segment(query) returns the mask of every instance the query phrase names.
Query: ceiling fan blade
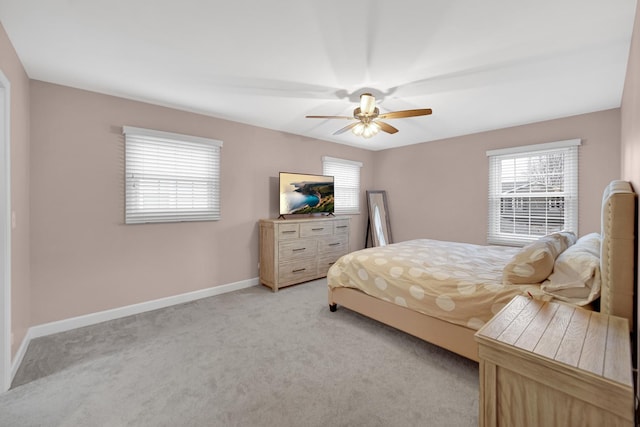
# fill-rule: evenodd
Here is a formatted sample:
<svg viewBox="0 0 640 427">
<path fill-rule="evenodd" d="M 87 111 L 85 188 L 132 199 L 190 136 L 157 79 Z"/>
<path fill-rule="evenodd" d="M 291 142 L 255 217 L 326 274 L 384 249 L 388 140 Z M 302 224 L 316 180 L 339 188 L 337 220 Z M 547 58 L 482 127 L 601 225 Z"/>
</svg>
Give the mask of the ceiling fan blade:
<svg viewBox="0 0 640 427">
<path fill-rule="evenodd" d="M 359 121 L 348 125 L 340 129 L 333 133 L 333 135 L 338 135 L 343 133 L 353 128 L 360 123 Z"/>
<path fill-rule="evenodd" d="M 378 115 L 378 118 L 383 119 L 387 119 L 402 118 L 427 115 L 433 114 L 431 109 L 414 109 L 412 110 L 406 110 L 386 113 Z"/>
<path fill-rule="evenodd" d="M 380 121 L 375 121 L 376 124 L 381 127 L 379 128 L 383 131 L 390 134 L 393 134 L 398 132 L 398 129 L 384 122 Z"/>
<path fill-rule="evenodd" d="M 313 118 L 332 119 L 349 119 L 353 120 L 355 118 L 352 116 L 327 116 L 315 115 L 311 115 L 309 116 L 304 116 L 307 118 Z"/>
</svg>

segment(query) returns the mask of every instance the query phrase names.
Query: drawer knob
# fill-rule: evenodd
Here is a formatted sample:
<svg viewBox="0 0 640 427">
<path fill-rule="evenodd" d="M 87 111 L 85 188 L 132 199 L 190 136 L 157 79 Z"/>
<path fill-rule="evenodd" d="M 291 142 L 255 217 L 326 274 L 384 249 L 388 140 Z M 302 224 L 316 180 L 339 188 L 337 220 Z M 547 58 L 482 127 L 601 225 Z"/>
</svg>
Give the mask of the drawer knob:
<svg viewBox="0 0 640 427">
<path fill-rule="evenodd" d="M 337 246 L 341 244 L 340 242 L 335 242 L 337 243 L 330 243 L 329 246 Z"/>
<path fill-rule="evenodd" d="M 299 251 L 303 251 L 307 249 L 303 247 L 304 248 L 295 248 L 291 250 L 294 252 Z"/>
<path fill-rule="evenodd" d="M 290 233 L 294 233 L 297 231 L 293 230 L 286 230 L 281 232 L 284 234 Z"/>
<path fill-rule="evenodd" d="M 302 272 L 306 270 L 306 268 L 303 268 L 299 269 L 295 269 L 291 272 L 293 273 L 297 273 Z"/>
<path fill-rule="evenodd" d="M 312 231 L 321 231 L 325 228 L 323 227 L 319 228 L 313 228 Z"/>
<path fill-rule="evenodd" d="M 336 228 L 347 228 L 347 226 L 345 225 L 339 225 L 341 226 L 336 226 Z"/>
</svg>

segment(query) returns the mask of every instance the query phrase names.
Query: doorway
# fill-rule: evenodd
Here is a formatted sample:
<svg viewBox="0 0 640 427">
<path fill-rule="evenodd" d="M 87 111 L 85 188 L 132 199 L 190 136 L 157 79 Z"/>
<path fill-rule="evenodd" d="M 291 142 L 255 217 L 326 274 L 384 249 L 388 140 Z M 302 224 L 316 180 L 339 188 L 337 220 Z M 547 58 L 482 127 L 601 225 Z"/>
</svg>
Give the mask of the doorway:
<svg viewBox="0 0 640 427">
<path fill-rule="evenodd" d="M 11 257 L 11 219 L 10 186 L 10 82 L 0 69 L 0 393 L 7 391 L 10 387 L 11 377 Z"/>
</svg>

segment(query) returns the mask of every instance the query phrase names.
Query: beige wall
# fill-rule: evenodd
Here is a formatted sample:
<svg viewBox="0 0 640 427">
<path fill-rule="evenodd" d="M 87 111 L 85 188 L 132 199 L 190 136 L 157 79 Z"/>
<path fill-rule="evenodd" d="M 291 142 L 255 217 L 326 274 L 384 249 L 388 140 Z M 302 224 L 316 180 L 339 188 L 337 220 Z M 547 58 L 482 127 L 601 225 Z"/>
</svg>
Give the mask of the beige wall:
<svg viewBox="0 0 640 427">
<path fill-rule="evenodd" d="M 621 109 L 621 122 L 622 178 L 631 182 L 636 192 L 640 192 L 640 7 L 637 7 L 629 60 L 627 69 Z M 637 328 L 635 334 L 637 347 L 636 362 L 640 357 L 640 344 L 637 339 L 638 333 Z M 640 296 L 636 288 L 636 296 L 637 304 L 640 304 Z M 636 266 L 640 269 L 640 258 Z M 640 396 L 640 392 L 637 387 L 636 393 Z M 640 222 L 637 227 L 640 231 Z M 640 249 L 640 240 L 637 245 Z M 637 382 L 640 383 L 640 374 Z M 639 361 L 636 366 L 640 365 Z"/>
<path fill-rule="evenodd" d="M 278 217 L 277 177 L 279 171 L 322 173 L 321 156 L 326 155 L 362 161 L 362 186 L 367 187 L 372 179 L 373 152 L 301 137 L 181 111 L 41 82 L 31 81 L 31 95 L 32 287 L 32 325 L 258 277 L 258 236 L 257 221 L 261 218 Z M 130 225 L 123 225 L 124 199 L 124 139 L 121 133 L 123 124 L 222 140 L 221 194 L 222 220 L 215 222 Z M 352 239 L 354 249 L 363 246 L 367 215 L 355 215 Z"/>
<path fill-rule="evenodd" d="M 620 113 L 618 109 L 394 149 L 375 153 L 156 106 L 40 82 L 31 81 L 32 280 L 32 325 L 257 277 L 257 219 L 277 216 L 276 177 L 279 170 L 320 173 L 322 154 L 364 161 L 362 189 L 387 189 L 394 237 L 397 241 L 420 237 L 484 243 L 486 234 L 487 149 L 575 138 L 582 138 L 580 165 L 580 234 L 598 230 L 600 195 L 608 180 L 620 177 Z M 123 149 L 122 124 L 223 139 L 222 164 L 222 220 L 218 222 L 124 226 L 123 221 Z M 363 214 L 354 218 L 353 249 L 362 247 L 367 215 L 363 204 Z"/>
<path fill-rule="evenodd" d="M 12 357 L 14 357 L 30 325 L 30 299 L 31 295 L 30 280 L 30 239 L 29 178 L 29 125 L 30 121 L 29 112 L 29 79 L 1 24 L 0 26 L 0 69 L 10 82 L 11 109 L 10 114 L 11 186 L 11 206 L 16 216 L 16 228 L 12 230 L 11 243 L 11 269 L 12 273 L 11 282 L 11 327 L 14 338 L 14 343 L 12 347 Z"/>
<path fill-rule="evenodd" d="M 606 111 L 464 136 L 378 152 L 375 159 L 376 173 L 373 183 L 376 187 L 387 191 L 393 238 L 398 241 L 421 237 L 486 244 L 487 222 L 488 161 L 486 155 L 486 150 L 578 138 L 583 140 L 579 152 L 579 234 L 584 234 L 599 230 L 601 194 L 608 181 L 620 178 L 620 109 Z"/>
<path fill-rule="evenodd" d="M 622 102 L 621 111 L 622 178 L 632 182 L 636 191 L 640 192 L 640 6 L 636 11 L 636 18 L 627 70 Z"/>
</svg>

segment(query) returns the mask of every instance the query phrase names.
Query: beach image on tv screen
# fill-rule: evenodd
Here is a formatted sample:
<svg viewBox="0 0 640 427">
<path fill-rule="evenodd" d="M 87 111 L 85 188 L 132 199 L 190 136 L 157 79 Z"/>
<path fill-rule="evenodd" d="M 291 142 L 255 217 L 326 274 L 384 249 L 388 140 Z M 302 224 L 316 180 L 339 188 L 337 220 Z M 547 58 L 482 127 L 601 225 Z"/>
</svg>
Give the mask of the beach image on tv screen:
<svg viewBox="0 0 640 427">
<path fill-rule="evenodd" d="M 280 173 L 280 214 L 334 213 L 334 178 L 331 176 L 309 175 L 289 173 Z"/>
</svg>

